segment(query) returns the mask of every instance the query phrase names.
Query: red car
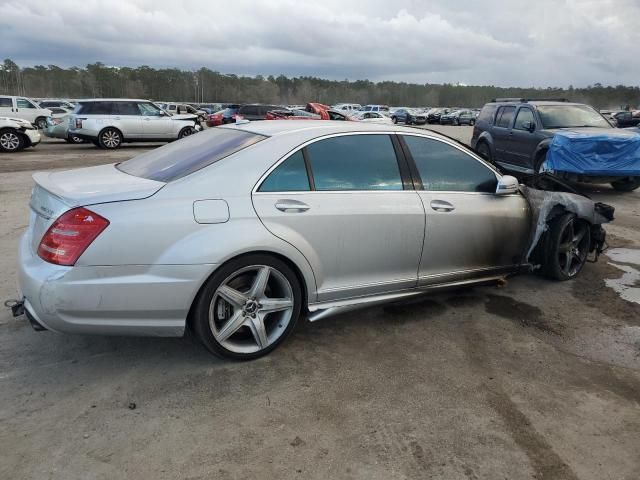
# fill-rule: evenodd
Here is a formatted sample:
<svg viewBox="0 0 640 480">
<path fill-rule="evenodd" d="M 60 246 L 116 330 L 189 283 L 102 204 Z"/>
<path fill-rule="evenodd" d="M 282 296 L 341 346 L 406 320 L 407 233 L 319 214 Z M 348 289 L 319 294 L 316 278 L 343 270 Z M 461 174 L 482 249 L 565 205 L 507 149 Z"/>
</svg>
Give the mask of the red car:
<svg viewBox="0 0 640 480">
<path fill-rule="evenodd" d="M 240 105 L 227 107 L 223 110 L 214 113 L 209 115 L 208 116 L 205 122 L 208 127 L 212 127 L 235 122 L 237 113 Z"/>
</svg>

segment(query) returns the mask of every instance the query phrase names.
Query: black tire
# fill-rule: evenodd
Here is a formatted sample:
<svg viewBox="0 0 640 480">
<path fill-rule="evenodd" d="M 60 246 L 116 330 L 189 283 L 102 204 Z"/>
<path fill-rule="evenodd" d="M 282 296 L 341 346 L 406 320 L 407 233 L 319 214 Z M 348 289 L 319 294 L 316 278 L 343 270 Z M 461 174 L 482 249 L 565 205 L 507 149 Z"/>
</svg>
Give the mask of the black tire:
<svg viewBox="0 0 640 480">
<path fill-rule="evenodd" d="M 218 356 L 236 360 L 251 360 L 268 354 L 284 341 L 293 330 L 302 310 L 303 299 L 301 285 L 295 272 L 283 261 L 273 256 L 266 254 L 249 254 L 229 261 L 216 271 L 206 282 L 194 303 L 192 322 L 193 329 L 199 339 L 209 351 Z M 276 339 L 265 348 L 256 345 L 259 350 L 251 353 L 243 353 L 231 350 L 222 345 L 215 337 L 210 323 L 210 307 L 214 316 L 213 322 L 219 322 L 219 303 L 212 303 L 219 288 L 238 271 L 253 266 L 266 266 L 280 273 L 290 285 L 293 302 L 293 307 L 289 322 Z M 240 342 L 243 335 L 247 336 L 247 327 L 240 327 L 237 332 L 230 335 L 228 339 L 232 339 L 235 335 L 240 335 Z M 235 310 L 227 315 L 235 314 Z M 273 323 L 272 328 L 277 327 Z M 276 320 L 276 324 L 281 320 Z"/>
<path fill-rule="evenodd" d="M 101 131 L 98 137 L 98 142 L 100 147 L 104 149 L 108 149 L 113 150 L 118 148 L 122 145 L 123 139 L 122 133 L 115 128 L 109 127 Z"/>
<path fill-rule="evenodd" d="M 547 156 L 547 150 L 542 150 L 536 157 L 534 167 L 534 172 L 537 174 L 542 173 L 542 168 Z"/>
<path fill-rule="evenodd" d="M 631 192 L 637 189 L 640 185 L 640 178 L 636 177 L 611 182 L 611 185 L 614 190 L 622 192 Z"/>
<path fill-rule="evenodd" d="M 99 140 L 91 140 L 91 144 L 92 142 L 96 147 L 100 147 L 100 145 L 98 141 Z"/>
<path fill-rule="evenodd" d="M 0 131 L 0 151 L 7 153 L 17 152 L 25 148 L 25 140 L 23 135 L 19 132 L 11 128 L 7 128 Z"/>
<path fill-rule="evenodd" d="M 469 119 L 469 126 L 474 126 L 475 124 L 475 119 L 471 119 L 470 121 Z"/>
<path fill-rule="evenodd" d="M 478 143 L 476 147 L 476 151 L 478 154 L 480 156 L 486 160 L 491 163 L 493 163 L 493 159 L 492 156 L 491 151 L 488 144 L 483 141 Z"/>
<path fill-rule="evenodd" d="M 181 139 L 185 137 L 189 136 L 195 133 L 195 129 L 192 127 L 184 127 L 179 133 L 178 138 Z"/>
<path fill-rule="evenodd" d="M 393 116 L 392 118 L 392 122 L 395 124 L 399 123 L 398 122 L 398 121 L 397 117 Z"/>
<path fill-rule="evenodd" d="M 76 144 L 80 144 L 84 142 L 84 140 L 80 138 L 73 135 L 69 135 L 65 140 L 69 143 Z"/>
<path fill-rule="evenodd" d="M 48 125 L 45 117 L 39 117 L 35 120 L 35 124 L 38 129 L 42 130 L 46 129 Z"/>
<path fill-rule="evenodd" d="M 577 218 L 574 214 L 566 213 L 552 220 L 549 225 L 549 229 L 545 236 L 544 242 L 544 258 L 542 266 L 542 273 L 546 276 L 555 280 L 564 281 L 577 277 L 586 262 L 590 248 L 590 225 L 585 221 Z"/>
</svg>

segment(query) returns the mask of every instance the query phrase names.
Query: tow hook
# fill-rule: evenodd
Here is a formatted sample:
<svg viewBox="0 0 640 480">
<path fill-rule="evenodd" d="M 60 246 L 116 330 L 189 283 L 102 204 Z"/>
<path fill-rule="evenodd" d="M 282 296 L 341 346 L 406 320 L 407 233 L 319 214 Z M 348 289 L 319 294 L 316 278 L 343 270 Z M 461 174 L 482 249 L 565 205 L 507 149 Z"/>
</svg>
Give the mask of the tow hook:
<svg viewBox="0 0 640 480">
<path fill-rule="evenodd" d="M 9 299 L 4 302 L 4 306 L 11 309 L 13 317 L 17 317 L 22 315 L 25 313 L 24 304 L 24 300 Z"/>
</svg>

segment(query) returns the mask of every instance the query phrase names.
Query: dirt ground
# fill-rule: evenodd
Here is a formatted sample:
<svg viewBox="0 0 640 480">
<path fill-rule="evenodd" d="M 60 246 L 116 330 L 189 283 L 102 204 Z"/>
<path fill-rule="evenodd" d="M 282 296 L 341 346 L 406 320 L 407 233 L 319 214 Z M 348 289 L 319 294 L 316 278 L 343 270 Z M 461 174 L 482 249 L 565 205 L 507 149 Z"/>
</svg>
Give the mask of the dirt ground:
<svg viewBox="0 0 640 480">
<path fill-rule="evenodd" d="M 640 476 L 640 304 L 621 298 L 634 298 L 640 285 L 640 192 L 622 195 L 605 186 L 584 187 L 595 199 L 616 205 L 616 221 L 608 227 L 610 254 L 587 266 L 578 280 L 558 284 L 533 275 L 514 277 L 503 287 L 483 287 L 443 293 L 418 300 L 353 312 L 314 323 L 302 322 L 289 340 L 269 356 L 250 363 L 236 363 L 213 358 L 191 338 L 173 339 L 70 336 L 33 331 L 24 318 L 12 319 L 8 310 L 0 309 L 0 478 L 5 479 L 284 479 L 440 479 L 637 480 Z M 33 170 L 78 167 L 122 160 L 149 149 L 148 145 L 126 147 L 114 153 L 51 141 L 23 153 L 0 156 L 0 299 L 15 298 L 16 245 L 28 221 L 28 201 Z M 437 127 L 446 133 L 468 140 L 469 127 Z"/>
</svg>

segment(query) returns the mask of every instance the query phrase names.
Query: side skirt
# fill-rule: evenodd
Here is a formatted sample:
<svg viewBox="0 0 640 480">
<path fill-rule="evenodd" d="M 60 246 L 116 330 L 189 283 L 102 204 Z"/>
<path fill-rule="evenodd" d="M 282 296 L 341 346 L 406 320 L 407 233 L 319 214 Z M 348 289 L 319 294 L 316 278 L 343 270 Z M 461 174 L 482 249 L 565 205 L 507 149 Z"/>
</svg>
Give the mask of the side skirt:
<svg viewBox="0 0 640 480">
<path fill-rule="evenodd" d="M 505 273 L 483 277 L 431 285 L 390 293 L 363 297 L 354 298 L 343 300 L 308 304 L 309 313 L 308 318 L 312 322 L 340 314 L 355 310 L 389 302 L 427 294 L 434 291 L 468 285 L 491 283 L 496 283 L 504 281 L 509 274 Z"/>
</svg>

